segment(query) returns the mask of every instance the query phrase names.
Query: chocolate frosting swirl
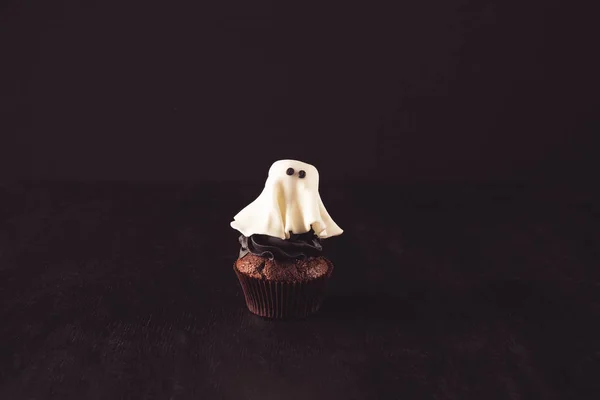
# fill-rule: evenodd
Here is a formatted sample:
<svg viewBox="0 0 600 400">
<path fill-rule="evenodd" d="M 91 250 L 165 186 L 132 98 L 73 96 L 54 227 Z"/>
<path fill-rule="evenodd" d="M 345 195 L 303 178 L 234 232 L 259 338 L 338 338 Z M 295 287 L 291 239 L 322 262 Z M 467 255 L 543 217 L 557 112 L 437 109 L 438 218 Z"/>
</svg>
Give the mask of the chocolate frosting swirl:
<svg viewBox="0 0 600 400">
<path fill-rule="evenodd" d="M 309 257 L 315 257 L 320 255 L 322 251 L 322 247 L 320 239 L 315 234 L 312 230 L 302 234 L 291 234 L 289 239 L 281 239 L 276 237 L 265 235 L 255 234 L 248 237 L 242 235 L 238 238 L 241 246 L 239 258 L 243 258 L 246 254 L 250 253 L 271 259 L 303 259 Z"/>
</svg>

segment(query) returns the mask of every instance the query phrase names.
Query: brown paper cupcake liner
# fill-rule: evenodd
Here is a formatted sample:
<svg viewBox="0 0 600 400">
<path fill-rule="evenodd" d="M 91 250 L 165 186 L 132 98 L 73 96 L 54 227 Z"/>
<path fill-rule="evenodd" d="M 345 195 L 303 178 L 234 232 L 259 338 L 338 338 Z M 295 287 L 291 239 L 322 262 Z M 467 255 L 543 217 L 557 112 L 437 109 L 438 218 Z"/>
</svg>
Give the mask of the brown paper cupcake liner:
<svg viewBox="0 0 600 400">
<path fill-rule="evenodd" d="M 240 282 L 248 309 L 253 313 L 263 317 L 276 319 L 295 318 L 305 317 L 318 311 L 322 303 L 327 282 L 333 271 L 333 264 L 327 259 L 329 268 L 327 274 L 309 281 L 288 282 L 282 281 L 272 281 L 261 278 L 254 278 L 239 272 L 234 263 L 234 270 Z"/>
</svg>

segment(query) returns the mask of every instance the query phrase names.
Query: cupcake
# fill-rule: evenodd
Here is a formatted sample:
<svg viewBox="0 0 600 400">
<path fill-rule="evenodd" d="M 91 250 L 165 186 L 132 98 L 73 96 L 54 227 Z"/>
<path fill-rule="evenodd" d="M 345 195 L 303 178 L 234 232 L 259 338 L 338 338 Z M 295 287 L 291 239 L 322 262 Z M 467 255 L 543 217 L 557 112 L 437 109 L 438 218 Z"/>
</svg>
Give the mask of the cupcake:
<svg viewBox="0 0 600 400">
<path fill-rule="evenodd" d="M 344 232 L 333 220 L 327 211 L 318 192 L 319 174 L 315 166 L 294 160 L 279 160 L 271 166 L 263 191 L 258 197 L 235 216 L 231 226 L 241 233 L 239 240 L 241 247 L 239 256 L 234 265 L 234 270 L 240 282 L 248 309 L 255 314 L 269 318 L 292 318 L 303 317 L 318 311 L 322 302 L 325 286 L 333 271 L 333 263 L 322 255 L 322 240 L 339 235 Z"/>
</svg>

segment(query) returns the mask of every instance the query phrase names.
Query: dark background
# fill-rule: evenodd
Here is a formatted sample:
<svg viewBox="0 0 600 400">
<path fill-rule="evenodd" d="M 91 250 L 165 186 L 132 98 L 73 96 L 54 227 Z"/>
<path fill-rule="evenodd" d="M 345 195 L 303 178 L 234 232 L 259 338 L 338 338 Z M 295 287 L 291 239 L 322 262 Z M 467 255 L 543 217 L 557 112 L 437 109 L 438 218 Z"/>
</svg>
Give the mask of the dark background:
<svg viewBox="0 0 600 400">
<path fill-rule="evenodd" d="M 130 1 L 27 1 L 4 3 L 0 19 L 0 69 L 2 174 L 9 177 L 93 180 L 241 180 L 263 177 L 272 160 L 295 157 L 315 164 L 328 179 L 469 180 L 586 180 L 594 155 L 584 138 L 592 133 L 592 79 L 594 53 L 591 14 L 571 3 L 553 0 L 516 2 L 456 0 L 292 5 L 262 1 L 176 2 Z"/>
<path fill-rule="evenodd" d="M 590 140 L 597 131 L 595 14 L 566 1 L 407 1 L 337 5 L 281 2 L 21 1 L 11 0 L 0 5 L 0 400 L 43 399 L 471 399 L 600 399 L 600 211 L 597 190 L 597 149 Z M 228 225 L 234 215 L 259 194 L 270 163 L 283 157 L 312 162 L 321 171 L 321 198 L 345 234 L 324 241 L 325 254 L 336 266 L 320 313 L 300 321 L 267 321 L 249 313 L 231 267 L 238 254 L 237 232 Z"/>
</svg>

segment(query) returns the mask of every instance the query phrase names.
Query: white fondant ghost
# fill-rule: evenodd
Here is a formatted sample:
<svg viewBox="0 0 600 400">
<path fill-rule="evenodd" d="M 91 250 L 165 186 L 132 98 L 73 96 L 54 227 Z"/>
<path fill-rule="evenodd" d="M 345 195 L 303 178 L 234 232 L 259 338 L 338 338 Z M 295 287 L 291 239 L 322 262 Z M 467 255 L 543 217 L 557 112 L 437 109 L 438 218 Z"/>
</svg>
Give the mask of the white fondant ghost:
<svg viewBox="0 0 600 400">
<path fill-rule="evenodd" d="M 312 165 L 294 160 L 279 160 L 271 165 L 263 191 L 256 199 L 237 214 L 231 223 L 232 227 L 248 237 L 254 234 L 261 234 L 286 239 L 290 239 L 290 232 L 296 234 L 306 233 L 312 228 L 316 235 L 321 238 L 326 238 L 342 234 L 343 230 L 333 221 L 326 209 L 318 192 L 319 176 L 317 169 Z"/>
</svg>

